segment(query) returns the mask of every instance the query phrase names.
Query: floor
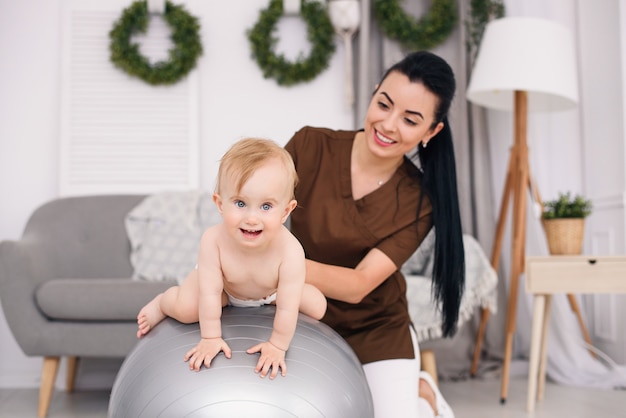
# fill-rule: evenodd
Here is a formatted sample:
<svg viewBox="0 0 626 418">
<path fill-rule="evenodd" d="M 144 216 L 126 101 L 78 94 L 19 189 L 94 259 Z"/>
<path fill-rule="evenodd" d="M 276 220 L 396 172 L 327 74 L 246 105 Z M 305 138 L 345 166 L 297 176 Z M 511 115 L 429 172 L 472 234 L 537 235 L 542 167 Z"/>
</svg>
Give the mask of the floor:
<svg viewBox="0 0 626 418">
<path fill-rule="evenodd" d="M 507 404 L 501 405 L 499 401 L 500 381 L 494 377 L 455 382 L 441 382 L 441 390 L 455 412 L 456 418 L 520 418 L 524 417 L 543 418 L 567 417 L 571 418 L 626 417 L 626 391 L 614 391 L 590 390 L 564 386 L 548 383 L 546 387 L 545 399 L 537 405 L 534 414 L 526 413 L 527 380 L 523 378 L 511 378 Z M 86 391 L 69 394 L 59 391 L 54 394 L 49 411 L 48 418 L 107 418 L 109 391 Z M 38 392 L 34 389 L 0 389 L 0 418 L 35 418 L 37 411 Z"/>
</svg>

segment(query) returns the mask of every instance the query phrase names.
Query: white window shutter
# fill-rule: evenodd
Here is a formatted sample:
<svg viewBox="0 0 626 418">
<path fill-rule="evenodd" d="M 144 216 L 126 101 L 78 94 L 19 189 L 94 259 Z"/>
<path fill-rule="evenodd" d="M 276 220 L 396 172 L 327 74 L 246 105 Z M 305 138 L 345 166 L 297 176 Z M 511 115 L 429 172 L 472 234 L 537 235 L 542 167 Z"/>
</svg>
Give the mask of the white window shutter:
<svg viewBox="0 0 626 418">
<path fill-rule="evenodd" d="M 110 0 L 105 1 L 65 0 L 62 4 L 62 58 L 60 164 L 60 195 L 123 193 L 150 193 L 165 190 L 180 190 L 197 188 L 199 184 L 198 127 L 198 78 L 196 68 L 184 78 L 172 86 L 153 86 L 114 67 L 109 58 L 109 33 L 124 8 L 130 5 L 132 1 Z M 168 51 L 172 46 L 169 28 L 161 16 L 151 16 L 147 35 L 138 37 L 142 53 L 154 62 L 166 59 Z"/>
</svg>

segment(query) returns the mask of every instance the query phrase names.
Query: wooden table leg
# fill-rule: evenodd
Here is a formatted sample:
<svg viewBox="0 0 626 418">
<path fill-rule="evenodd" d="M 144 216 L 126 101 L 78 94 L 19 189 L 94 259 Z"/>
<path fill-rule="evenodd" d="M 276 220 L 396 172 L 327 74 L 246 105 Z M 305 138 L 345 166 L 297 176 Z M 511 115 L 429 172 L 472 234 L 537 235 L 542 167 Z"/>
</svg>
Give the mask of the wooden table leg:
<svg viewBox="0 0 626 418">
<path fill-rule="evenodd" d="M 534 410 L 537 393 L 538 374 L 540 357 L 540 351 L 542 343 L 542 338 L 543 332 L 542 328 L 544 323 L 544 311 L 546 299 L 544 295 L 539 294 L 534 297 L 534 303 L 532 320 L 531 343 L 528 383 L 527 406 L 527 412 L 533 412 Z"/>
<path fill-rule="evenodd" d="M 545 304 L 543 316 L 542 329 L 538 376 L 537 399 L 538 401 L 542 400 L 544 395 L 546 375 L 547 359 L 547 345 L 549 330 L 550 315 L 552 302 L 552 295 L 545 295 Z"/>
<path fill-rule="evenodd" d="M 567 296 L 570 306 L 572 310 L 576 316 L 584 338 L 585 342 L 590 346 L 592 345 L 592 341 L 579 308 L 578 303 L 574 294 L 568 294 Z M 596 354 L 593 350 L 589 349 L 590 354 L 595 358 L 597 358 Z"/>
</svg>

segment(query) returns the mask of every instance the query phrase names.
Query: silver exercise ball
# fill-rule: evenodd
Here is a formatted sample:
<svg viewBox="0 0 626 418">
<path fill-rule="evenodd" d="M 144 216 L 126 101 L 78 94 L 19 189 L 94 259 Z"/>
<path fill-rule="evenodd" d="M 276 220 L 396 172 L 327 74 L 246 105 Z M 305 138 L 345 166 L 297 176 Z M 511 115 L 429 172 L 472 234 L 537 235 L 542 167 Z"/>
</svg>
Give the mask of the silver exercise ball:
<svg viewBox="0 0 626 418">
<path fill-rule="evenodd" d="M 191 371 L 183 359 L 186 352 L 198 343 L 200 337 L 199 324 L 184 325 L 168 317 L 141 339 L 123 363 L 114 383 L 109 404 L 109 416 L 113 418 L 196 417 L 296 417 L 303 418 L 326 417 L 344 418 L 349 417 L 370 418 L 374 416 L 371 395 L 360 363 L 352 350 L 338 334 L 326 325 L 300 314 L 296 331 L 286 356 L 287 376 L 278 375 L 275 379 L 261 378 L 253 372 L 259 356 L 245 353 L 248 348 L 268 339 L 271 334 L 275 310 L 273 305 L 258 308 L 224 308 L 222 318 L 222 333 L 232 352 L 232 359 L 226 359 L 222 352 L 213 361 L 210 368 L 203 367 L 199 372 Z"/>
</svg>

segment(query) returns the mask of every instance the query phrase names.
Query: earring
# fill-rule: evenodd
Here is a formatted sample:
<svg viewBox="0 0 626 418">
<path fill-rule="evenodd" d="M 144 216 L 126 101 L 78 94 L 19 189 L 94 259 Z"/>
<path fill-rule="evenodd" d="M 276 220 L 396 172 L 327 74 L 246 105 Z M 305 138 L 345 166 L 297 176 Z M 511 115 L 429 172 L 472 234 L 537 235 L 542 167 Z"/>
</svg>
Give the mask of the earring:
<svg viewBox="0 0 626 418">
<path fill-rule="evenodd" d="M 427 143 L 429 142 L 425 141 L 427 142 L 422 142 L 422 147 L 425 148 L 427 147 Z"/>
</svg>

